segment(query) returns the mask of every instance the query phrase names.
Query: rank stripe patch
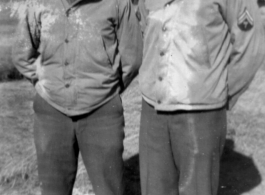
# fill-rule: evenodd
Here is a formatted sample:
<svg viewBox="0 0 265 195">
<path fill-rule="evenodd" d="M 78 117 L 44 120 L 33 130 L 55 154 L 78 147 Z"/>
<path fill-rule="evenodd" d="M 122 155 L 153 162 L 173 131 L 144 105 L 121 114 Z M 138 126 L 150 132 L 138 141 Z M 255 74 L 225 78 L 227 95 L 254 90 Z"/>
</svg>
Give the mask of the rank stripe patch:
<svg viewBox="0 0 265 195">
<path fill-rule="evenodd" d="M 253 19 L 248 11 L 248 10 L 245 9 L 245 10 L 242 15 L 238 18 L 238 22 L 240 23 L 244 22 L 247 17 L 249 23 L 252 25 L 254 24 L 254 20 Z"/>
</svg>

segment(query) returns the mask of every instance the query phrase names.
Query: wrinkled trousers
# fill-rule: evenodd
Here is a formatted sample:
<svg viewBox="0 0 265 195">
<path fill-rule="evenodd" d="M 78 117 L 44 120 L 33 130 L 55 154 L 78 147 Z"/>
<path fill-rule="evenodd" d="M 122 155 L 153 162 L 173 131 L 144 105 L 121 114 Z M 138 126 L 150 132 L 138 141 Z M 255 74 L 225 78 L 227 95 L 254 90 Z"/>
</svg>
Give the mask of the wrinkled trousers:
<svg viewBox="0 0 265 195">
<path fill-rule="evenodd" d="M 38 95 L 36 95 L 33 108 L 35 112 L 34 121 L 34 135 L 37 157 L 38 171 L 42 195 L 71 195 L 76 176 L 78 163 L 78 156 L 80 151 L 94 191 L 96 195 L 122 195 L 124 190 L 123 179 L 123 161 L 122 157 L 123 149 L 124 129 L 123 131 L 124 124 L 123 109 L 120 97 L 117 96 L 93 112 L 82 116 L 70 117 L 63 114 L 52 107 L 43 99 Z"/>
<path fill-rule="evenodd" d="M 218 187 L 220 160 L 225 141 L 226 131 L 227 127 L 226 112 L 225 108 L 207 111 L 187 111 L 165 112 L 158 112 L 151 106 L 143 100 L 142 105 L 142 110 L 140 132 L 140 172 L 142 195 L 216 195 Z"/>
</svg>

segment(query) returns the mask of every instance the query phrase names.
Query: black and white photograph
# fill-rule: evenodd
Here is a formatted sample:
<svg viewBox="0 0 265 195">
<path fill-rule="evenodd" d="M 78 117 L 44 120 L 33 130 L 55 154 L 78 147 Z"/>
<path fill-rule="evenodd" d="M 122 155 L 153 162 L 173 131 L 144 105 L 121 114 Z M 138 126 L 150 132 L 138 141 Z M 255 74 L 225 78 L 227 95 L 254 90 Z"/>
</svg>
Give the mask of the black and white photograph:
<svg viewBox="0 0 265 195">
<path fill-rule="evenodd" d="M 265 195 L 265 0 L 0 0 L 0 195 Z"/>
</svg>

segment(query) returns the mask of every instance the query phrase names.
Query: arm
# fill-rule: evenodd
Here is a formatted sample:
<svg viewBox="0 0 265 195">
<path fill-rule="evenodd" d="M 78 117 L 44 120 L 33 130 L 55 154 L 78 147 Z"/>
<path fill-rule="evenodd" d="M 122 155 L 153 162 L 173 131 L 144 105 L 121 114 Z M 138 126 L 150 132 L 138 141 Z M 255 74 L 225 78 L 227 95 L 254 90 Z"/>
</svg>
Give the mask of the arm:
<svg viewBox="0 0 265 195">
<path fill-rule="evenodd" d="M 145 0 L 139 0 L 138 2 L 137 11 L 137 15 L 139 22 L 140 23 L 142 32 L 144 33 L 145 27 L 146 29 L 147 21 L 148 11 L 145 6 Z"/>
<path fill-rule="evenodd" d="M 264 31 L 260 17 L 258 8 L 257 4 L 255 0 L 226 0 L 227 5 L 226 13 L 225 17 L 231 32 L 231 42 L 233 46 L 232 52 L 228 66 L 229 108 L 232 108 L 241 94 L 246 90 L 254 77 L 258 69 L 264 62 L 265 40 L 265 36 Z"/>
<path fill-rule="evenodd" d="M 142 36 L 139 24 L 137 20 L 133 6 L 130 0 L 119 0 L 119 21 L 117 33 L 119 45 L 119 49 L 121 61 L 121 67 L 123 86 L 123 90 L 129 85 L 132 80 L 137 74 L 140 66 L 142 62 L 142 49 L 143 45 L 142 40 Z"/>
<path fill-rule="evenodd" d="M 38 50 L 39 44 L 39 35 L 40 33 L 39 28 L 39 24 L 37 21 L 36 16 L 33 10 L 33 8 L 25 5 L 23 5 L 23 8 L 21 8 L 18 15 L 19 23 L 17 29 L 16 35 L 16 39 L 13 45 L 12 50 L 12 58 L 14 65 L 19 71 L 19 72 L 32 82 L 34 85 L 37 81 L 36 68 L 34 64 L 39 54 L 37 50 Z"/>
</svg>

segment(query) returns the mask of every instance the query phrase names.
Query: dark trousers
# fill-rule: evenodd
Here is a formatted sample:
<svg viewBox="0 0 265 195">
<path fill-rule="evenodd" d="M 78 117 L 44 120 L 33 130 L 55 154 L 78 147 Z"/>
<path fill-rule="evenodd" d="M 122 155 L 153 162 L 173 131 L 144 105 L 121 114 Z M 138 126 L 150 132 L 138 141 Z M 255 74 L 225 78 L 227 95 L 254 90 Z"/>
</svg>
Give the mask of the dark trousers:
<svg viewBox="0 0 265 195">
<path fill-rule="evenodd" d="M 97 195 L 122 195 L 124 190 L 123 181 L 123 158 L 122 160 L 124 132 L 123 130 L 124 124 L 123 109 L 120 97 L 118 95 L 113 99 L 90 114 L 74 117 L 69 117 L 56 110 L 38 95 L 36 95 L 34 102 L 35 119 L 34 124 L 34 136 L 37 155 L 38 171 L 41 184 L 42 195 L 71 195 L 77 171 L 79 150 L 80 151 L 95 193 Z"/>
<path fill-rule="evenodd" d="M 143 100 L 140 131 L 140 170 L 142 195 L 216 195 L 218 187 L 219 169 L 220 158 L 224 144 L 227 126 L 226 117 L 226 111 L 224 108 L 210 111 L 202 111 L 158 112 Z"/>
</svg>

